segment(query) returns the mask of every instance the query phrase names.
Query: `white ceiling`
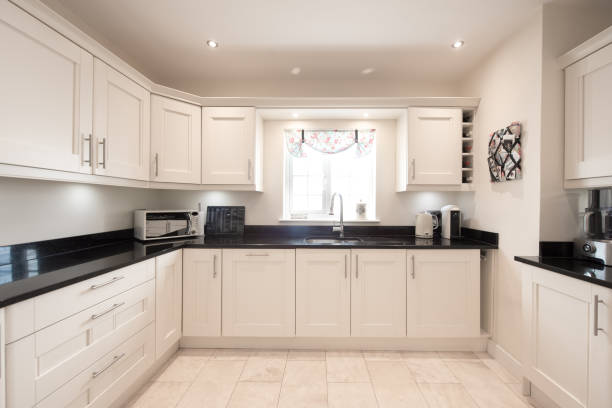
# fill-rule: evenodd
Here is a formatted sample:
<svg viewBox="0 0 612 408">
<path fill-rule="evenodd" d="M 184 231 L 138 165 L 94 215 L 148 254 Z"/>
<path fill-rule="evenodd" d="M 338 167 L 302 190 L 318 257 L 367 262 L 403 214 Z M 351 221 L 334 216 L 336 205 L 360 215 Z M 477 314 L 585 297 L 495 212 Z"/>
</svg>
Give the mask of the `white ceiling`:
<svg viewBox="0 0 612 408">
<path fill-rule="evenodd" d="M 199 84 L 214 81 L 361 80 L 451 82 L 459 79 L 506 37 L 519 27 L 540 6 L 541 0 L 231 0 L 133 0 L 119 1 L 97 0 L 42 0 L 48 5 L 156 82 L 190 92 L 198 92 Z M 449 46 L 457 39 L 463 39 L 467 45 L 457 51 Z M 216 39 L 221 45 L 217 50 L 205 46 L 206 39 Z M 360 73 L 364 68 L 374 68 L 375 72 L 366 76 Z M 290 75 L 291 68 L 301 67 L 301 75 Z"/>
</svg>

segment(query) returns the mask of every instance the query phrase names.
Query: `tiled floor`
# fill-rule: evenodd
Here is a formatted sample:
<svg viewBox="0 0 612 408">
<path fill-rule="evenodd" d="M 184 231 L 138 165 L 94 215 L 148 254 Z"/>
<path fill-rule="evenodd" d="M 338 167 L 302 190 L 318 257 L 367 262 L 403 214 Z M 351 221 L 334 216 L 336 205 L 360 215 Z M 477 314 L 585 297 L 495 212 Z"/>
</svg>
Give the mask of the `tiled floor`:
<svg viewBox="0 0 612 408">
<path fill-rule="evenodd" d="M 337 351 L 238 350 L 181 349 L 165 366 L 134 398 L 128 406 L 132 408 L 193 408 L 226 407 L 232 408 L 285 407 L 296 408 L 343 407 L 358 408 L 362 407 L 457 408 L 526 408 L 530 406 L 519 393 L 520 387 L 517 380 L 486 353 L 457 352 Z"/>
</svg>

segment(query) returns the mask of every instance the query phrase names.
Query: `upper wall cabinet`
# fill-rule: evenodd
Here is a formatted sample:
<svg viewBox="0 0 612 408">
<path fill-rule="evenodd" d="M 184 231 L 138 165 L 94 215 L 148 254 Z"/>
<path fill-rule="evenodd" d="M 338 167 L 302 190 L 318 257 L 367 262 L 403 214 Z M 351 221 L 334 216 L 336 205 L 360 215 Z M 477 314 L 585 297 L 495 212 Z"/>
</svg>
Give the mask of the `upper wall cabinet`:
<svg viewBox="0 0 612 408">
<path fill-rule="evenodd" d="M 397 168 L 397 191 L 406 191 L 415 186 L 423 186 L 427 188 L 438 186 L 455 186 L 458 190 L 462 182 L 462 110 L 445 108 L 408 108 L 406 123 L 398 122 L 396 170 Z"/>
<path fill-rule="evenodd" d="M 565 70 L 565 172 L 566 186 L 573 187 L 603 187 L 612 185 L 612 139 L 611 135 L 612 123 L 612 43 L 569 66 Z M 581 181 L 586 184 L 580 185 Z M 608 179 L 598 179 L 604 177 Z"/>
<path fill-rule="evenodd" d="M 0 47 L 2 58 L 0 65 L 0 163 L 76 172 L 90 173 L 91 147 L 93 56 L 7 1 L 2 1 L 0 7 Z"/>
<path fill-rule="evenodd" d="M 251 186 L 253 190 L 261 191 L 261 162 L 262 136 L 260 131 L 261 125 L 260 120 L 256 120 L 255 108 L 250 107 L 208 107 L 203 109 L 202 144 L 202 183 L 213 185 L 236 185 Z"/>
<path fill-rule="evenodd" d="M 201 107 L 156 95 L 151 95 L 151 180 L 159 182 L 188 183 L 201 184 Z"/>
<path fill-rule="evenodd" d="M 125 76 L 96 58 L 94 64 L 94 97 L 93 132 L 97 159 L 94 168 L 95 174 L 138 180 L 149 180 L 150 106 L 150 95 L 148 91 Z"/>
</svg>

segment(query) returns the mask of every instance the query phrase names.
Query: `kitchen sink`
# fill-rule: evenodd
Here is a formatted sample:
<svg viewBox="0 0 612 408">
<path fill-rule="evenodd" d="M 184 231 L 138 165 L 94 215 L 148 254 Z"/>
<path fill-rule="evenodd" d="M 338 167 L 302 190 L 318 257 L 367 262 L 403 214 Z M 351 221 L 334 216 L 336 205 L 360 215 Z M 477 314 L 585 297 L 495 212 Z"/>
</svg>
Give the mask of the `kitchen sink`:
<svg viewBox="0 0 612 408">
<path fill-rule="evenodd" d="M 361 243 L 362 239 L 354 237 L 346 237 L 342 238 L 338 237 L 307 237 L 304 241 L 310 244 L 354 244 Z"/>
</svg>

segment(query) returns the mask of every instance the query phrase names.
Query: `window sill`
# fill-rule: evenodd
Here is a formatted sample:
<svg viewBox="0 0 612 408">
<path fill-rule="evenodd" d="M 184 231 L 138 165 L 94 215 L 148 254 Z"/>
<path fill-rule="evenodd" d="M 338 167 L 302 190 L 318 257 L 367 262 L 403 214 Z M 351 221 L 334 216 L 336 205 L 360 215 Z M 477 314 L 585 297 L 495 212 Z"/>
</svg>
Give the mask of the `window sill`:
<svg viewBox="0 0 612 408">
<path fill-rule="evenodd" d="M 339 221 L 338 219 L 330 220 L 329 218 L 319 219 L 307 218 L 309 219 L 302 219 L 280 218 L 279 221 L 281 223 L 308 224 L 332 225 L 334 223 L 338 223 Z M 367 224 L 380 223 L 380 219 L 345 219 L 343 224 Z"/>
</svg>

